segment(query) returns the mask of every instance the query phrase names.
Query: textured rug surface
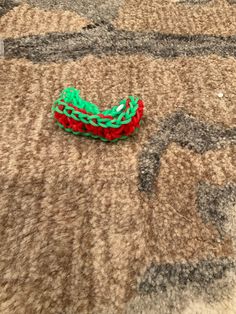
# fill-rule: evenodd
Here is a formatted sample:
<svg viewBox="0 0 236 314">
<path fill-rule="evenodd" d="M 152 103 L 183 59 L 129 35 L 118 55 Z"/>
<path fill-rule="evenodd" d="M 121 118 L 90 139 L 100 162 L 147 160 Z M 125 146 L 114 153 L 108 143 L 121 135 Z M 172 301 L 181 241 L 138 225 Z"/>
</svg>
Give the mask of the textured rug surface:
<svg viewBox="0 0 236 314">
<path fill-rule="evenodd" d="M 236 314 L 236 148 L 236 0 L 29 0 L 22 1 L 0 0 L 0 122 L 0 314 L 111 314 L 115 313 L 134 314 Z M 51 105 L 64 87 L 73 86 L 81 90 L 81 96 L 105 109 L 114 105 L 129 95 L 141 97 L 145 104 L 145 117 L 139 133 L 130 139 L 113 144 L 67 134 L 54 124 L 51 117 Z"/>
</svg>

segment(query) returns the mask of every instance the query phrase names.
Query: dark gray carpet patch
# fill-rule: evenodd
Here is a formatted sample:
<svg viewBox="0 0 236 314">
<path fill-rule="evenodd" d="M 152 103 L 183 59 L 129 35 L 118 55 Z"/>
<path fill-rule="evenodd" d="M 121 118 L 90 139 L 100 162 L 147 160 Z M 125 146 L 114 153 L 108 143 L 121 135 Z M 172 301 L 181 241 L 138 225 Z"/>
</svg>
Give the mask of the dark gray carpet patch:
<svg viewBox="0 0 236 314">
<path fill-rule="evenodd" d="M 162 264 L 158 265 L 153 262 L 147 270 L 146 270 L 139 283 L 138 288 L 139 293 L 144 294 L 148 294 L 153 293 L 162 294 L 175 287 L 181 290 L 184 290 L 188 288 L 193 288 L 196 294 L 205 294 L 214 298 L 215 295 L 214 290 L 214 285 L 218 287 L 217 282 L 226 277 L 229 271 L 235 270 L 235 262 L 227 258 L 220 258 L 217 260 L 205 260 L 195 263 L 188 263 Z"/>
<path fill-rule="evenodd" d="M 16 6 L 20 4 L 21 0 L 0 0 L 0 17 L 7 13 L 11 10 Z"/>
<path fill-rule="evenodd" d="M 104 21 L 109 21 L 113 20 L 116 16 L 119 8 L 123 0 L 39 0 L 26 0 L 30 5 L 37 6 L 41 8 L 50 9 L 58 9 L 71 11 L 75 12 L 92 20 L 97 22 Z"/>
<path fill-rule="evenodd" d="M 236 36 L 223 37 L 219 36 L 195 35 L 168 35 L 157 33 L 137 32 L 133 32 L 121 30 L 115 30 L 113 26 L 104 22 L 87 26 L 79 33 L 52 33 L 44 35 L 37 35 L 18 38 L 9 38 L 4 40 L 5 48 L 5 58 L 26 58 L 34 62 L 47 62 L 65 60 L 75 60 L 83 57 L 89 54 L 97 55 L 98 56 L 120 54 L 118 55 L 138 54 L 140 53 L 154 56 L 157 58 L 175 58 L 181 56 L 187 57 L 192 56 L 216 54 L 224 57 L 229 56 L 236 57 Z"/>
<path fill-rule="evenodd" d="M 201 214 L 203 221 L 207 223 L 211 223 L 216 226 L 221 235 L 224 236 L 225 230 L 224 230 L 226 222 L 229 222 L 230 216 L 226 209 L 230 206 L 236 206 L 236 185 L 232 183 L 226 185 L 222 187 L 212 185 L 202 182 L 200 182 L 197 189 L 197 206 Z"/>
<path fill-rule="evenodd" d="M 139 182 L 140 190 L 144 192 L 152 192 L 154 183 L 159 172 L 161 156 L 170 143 L 174 142 L 188 149 L 200 154 L 224 144 L 232 143 L 236 143 L 236 128 L 226 128 L 205 123 L 198 120 L 192 116 L 181 111 L 176 113 L 175 113 L 164 119 L 160 125 L 159 130 L 150 140 L 143 150 L 139 158 Z"/>
</svg>

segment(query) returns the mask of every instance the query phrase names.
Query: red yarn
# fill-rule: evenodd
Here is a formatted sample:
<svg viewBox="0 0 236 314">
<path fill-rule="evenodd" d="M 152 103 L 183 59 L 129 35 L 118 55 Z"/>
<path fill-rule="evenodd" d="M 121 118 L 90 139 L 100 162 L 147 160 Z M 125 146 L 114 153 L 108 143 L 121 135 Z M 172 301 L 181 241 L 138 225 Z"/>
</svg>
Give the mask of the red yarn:
<svg viewBox="0 0 236 314">
<path fill-rule="evenodd" d="M 105 138 L 110 141 L 121 137 L 122 136 L 128 136 L 133 133 L 135 129 L 140 127 L 139 123 L 143 115 L 144 104 L 142 100 L 138 100 L 138 108 L 135 115 L 129 123 L 121 125 L 119 128 L 114 128 L 110 127 L 106 128 L 99 126 L 95 126 L 78 121 L 72 118 L 70 118 L 63 114 L 56 112 L 54 116 L 57 121 L 66 128 L 74 131 L 75 132 L 91 133 L 98 136 Z M 80 109 L 70 104 L 70 106 L 77 111 L 87 114 L 91 114 L 82 109 Z M 106 116 L 102 114 L 99 114 L 100 117 L 105 118 L 113 119 L 113 116 Z M 129 109 L 129 98 L 126 104 L 126 108 Z M 59 108 L 63 112 L 64 106 L 60 105 Z M 69 110 L 68 113 L 72 113 Z M 96 120 L 93 121 L 96 123 Z"/>
</svg>

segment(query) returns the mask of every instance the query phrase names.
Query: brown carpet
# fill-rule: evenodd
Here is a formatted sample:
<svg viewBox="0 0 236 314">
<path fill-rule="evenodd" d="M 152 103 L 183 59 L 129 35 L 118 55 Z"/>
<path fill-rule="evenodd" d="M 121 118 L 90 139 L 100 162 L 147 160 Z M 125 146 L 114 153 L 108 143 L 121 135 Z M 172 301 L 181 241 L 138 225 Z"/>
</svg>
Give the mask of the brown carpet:
<svg viewBox="0 0 236 314">
<path fill-rule="evenodd" d="M 230 0 L 38 0 L 0 0 L 0 93 L 1 97 L 0 174 L 0 314 L 75 314 L 79 313 L 98 314 L 236 314 L 236 308 L 236 108 L 236 0 Z M 104 108 L 114 105 L 127 95 L 137 95 L 145 101 L 145 118 L 139 133 L 130 139 L 113 144 L 67 134 L 58 128 L 51 119 L 51 105 L 66 86 L 74 86 L 81 90 L 82 97 Z"/>
</svg>

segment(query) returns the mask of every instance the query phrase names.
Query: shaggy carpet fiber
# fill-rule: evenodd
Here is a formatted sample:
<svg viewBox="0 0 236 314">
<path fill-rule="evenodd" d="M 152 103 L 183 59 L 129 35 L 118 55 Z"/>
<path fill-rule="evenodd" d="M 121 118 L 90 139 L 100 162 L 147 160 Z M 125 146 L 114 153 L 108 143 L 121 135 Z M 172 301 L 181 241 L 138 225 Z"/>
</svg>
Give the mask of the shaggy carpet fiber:
<svg viewBox="0 0 236 314">
<path fill-rule="evenodd" d="M 0 314 L 117 314 L 236 314 L 236 70 L 236 0 L 106 0 L 0 0 L 0 119 L 1 123 L 0 140 Z M 144 120 L 139 133 L 123 142 L 111 143 L 70 135 L 57 127 L 51 118 L 51 106 L 62 90 L 69 85 L 81 90 L 81 96 L 105 109 L 111 107 L 129 95 L 135 95 L 144 100 L 145 106 Z"/>
</svg>

